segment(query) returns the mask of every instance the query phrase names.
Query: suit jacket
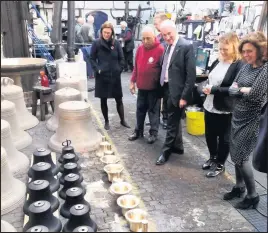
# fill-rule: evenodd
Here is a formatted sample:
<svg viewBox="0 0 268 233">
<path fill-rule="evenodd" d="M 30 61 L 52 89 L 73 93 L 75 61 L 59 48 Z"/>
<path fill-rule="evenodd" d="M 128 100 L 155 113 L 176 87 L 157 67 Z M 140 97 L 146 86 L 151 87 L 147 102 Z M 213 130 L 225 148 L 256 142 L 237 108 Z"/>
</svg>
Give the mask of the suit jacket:
<svg viewBox="0 0 268 233">
<path fill-rule="evenodd" d="M 213 104 L 216 109 L 220 111 L 225 111 L 230 112 L 232 111 L 233 103 L 234 98 L 229 96 L 229 92 L 228 91 L 234 80 L 239 71 L 244 64 L 241 60 L 232 63 L 228 69 L 220 86 L 213 86 L 211 90 L 211 94 L 214 94 L 214 97 Z M 219 61 L 218 58 L 217 60 L 213 62 L 210 68 L 209 72 L 210 72 L 218 65 Z"/>
<path fill-rule="evenodd" d="M 171 100 L 174 106 L 178 107 L 178 102 L 179 104 L 180 99 L 186 100 L 188 103 L 192 96 L 192 90 L 194 86 L 196 78 L 196 71 L 195 56 L 193 50 L 193 46 L 188 41 L 181 37 L 179 39 L 175 47 L 172 55 L 170 61 L 168 70 L 169 90 Z"/>
</svg>

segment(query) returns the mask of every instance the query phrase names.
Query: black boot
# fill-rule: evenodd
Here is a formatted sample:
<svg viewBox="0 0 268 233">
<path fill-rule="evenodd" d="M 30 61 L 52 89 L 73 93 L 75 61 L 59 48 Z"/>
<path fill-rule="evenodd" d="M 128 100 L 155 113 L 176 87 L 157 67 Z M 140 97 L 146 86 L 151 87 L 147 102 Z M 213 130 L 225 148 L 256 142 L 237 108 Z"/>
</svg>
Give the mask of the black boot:
<svg viewBox="0 0 268 233">
<path fill-rule="evenodd" d="M 239 197 L 240 198 L 243 193 L 244 193 L 246 189 L 245 190 L 245 186 L 243 187 L 233 187 L 231 192 L 229 192 L 225 194 L 224 193 L 223 199 L 226 200 L 231 200 L 237 197 Z"/>
<path fill-rule="evenodd" d="M 110 130 L 110 128 L 109 121 L 106 121 L 104 127 L 106 130 Z"/>
<path fill-rule="evenodd" d="M 237 203 L 234 207 L 238 209 L 248 209 L 252 207 L 252 208 L 256 209 L 259 203 L 260 199 L 259 195 L 257 195 L 257 196 L 253 198 L 249 198 L 246 196 L 243 200 L 243 201 Z"/>
<path fill-rule="evenodd" d="M 121 125 L 127 128 L 131 128 L 130 127 L 125 120 L 124 113 L 124 107 L 122 102 L 121 104 L 117 104 L 117 109 L 121 122 L 120 120 Z"/>
</svg>

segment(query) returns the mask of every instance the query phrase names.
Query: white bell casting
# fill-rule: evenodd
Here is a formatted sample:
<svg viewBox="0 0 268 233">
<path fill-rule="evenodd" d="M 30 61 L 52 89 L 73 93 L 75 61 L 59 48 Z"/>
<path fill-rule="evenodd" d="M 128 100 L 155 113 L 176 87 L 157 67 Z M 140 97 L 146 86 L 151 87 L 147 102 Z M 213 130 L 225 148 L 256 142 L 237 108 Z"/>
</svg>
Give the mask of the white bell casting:
<svg viewBox="0 0 268 233">
<path fill-rule="evenodd" d="M 49 143 L 49 147 L 53 150 L 60 153 L 62 149 L 62 142 L 67 140 L 65 139 L 71 140 L 72 144 L 76 151 L 83 153 L 83 152 L 87 152 L 97 150 L 101 141 L 101 134 L 97 132 L 92 123 L 90 108 L 89 104 L 83 101 L 69 101 L 63 103 L 59 105 L 59 124 L 58 128 L 55 133 L 50 139 Z"/>
<path fill-rule="evenodd" d="M 1 94 L 3 94 L 5 99 L 10 101 L 14 103 L 16 108 L 16 111 L 19 117 L 19 126 L 24 130 L 26 130 L 34 127 L 39 123 L 38 119 L 34 116 L 27 110 L 26 105 L 24 99 L 23 91 L 21 87 L 14 85 L 14 81 L 11 79 L 7 77 L 1 77 Z"/>
<path fill-rule="evenodd" d="M 28 170 L 30 162 L 27 156 L 21 152 L 16 149 L 11 137 L 10 124 L 6 121 L 1 119 L 1 146 L 6 150 L 8 163 L 10 168 L 13 175 L 22 174 L 26 173 Z"/>
<path fill-rule="evenodd" d="M 9 223 L 5 221 L 1 220 L 1 232 L 17 232 L 17 230 Z"/>
<path fill-rule="evenodd" d="M 75 89 L 80 91 L 79 80 L 79 79 L 66 76 L 64 77 L 58 78 L 56 81 L 56 90 L 58 90 L 65 87 L 71 87 Z"/>
<path fill-rule="evenodd" d="M 20 150 L 28 146 L 32 143 L 32 139 L 30 135 L 19 127 L 19 122 L 20 122 L 24 119 L 21 119 L 21 115 L 19 115 L 15 108 L 15 104 L 12 102 L 7 100 L 3 100 L 1 97 L 1 118 L 9 123 L 11 132 L 11 137 L 14 144 L 17 149 Z"/>
<path fill-rule="evenodd" d="M 26 190 L 26 185 L 19 180 L 14 178 L 10 170 L 7 159 L 7 155 L 5 150 L 2 146 L 1 149 L 1 215 L 7 214 L 17 208 L 22 206 L 25 200 Z"/>
<path fill-rule="evenodd" d="M 55 92 L 55 96 L 54 100 L 55 106 L 55 110 L 53 116 L 48 120 L 46 125 L 48 129 L 48 130 L 52 131 L 56 131 L 56 130 L 58 127 L 58 106 L 62 103 L 68 101 L 77 101 L 81 100 L 81 95 L 80 91 L 70 87 L 64 87 Z"/>
</svg>

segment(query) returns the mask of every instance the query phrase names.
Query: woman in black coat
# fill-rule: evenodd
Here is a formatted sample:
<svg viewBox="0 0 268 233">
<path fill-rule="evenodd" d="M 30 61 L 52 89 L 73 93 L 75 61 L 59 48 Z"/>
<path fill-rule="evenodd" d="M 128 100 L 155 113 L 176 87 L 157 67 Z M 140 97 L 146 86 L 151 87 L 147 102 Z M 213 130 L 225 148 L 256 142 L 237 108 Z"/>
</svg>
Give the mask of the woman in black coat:
<svg viewBox="0 0 268 233">
<path fill-rule="evenodd" d="M 123 95 L 122 92 L 121 77 L 121 73 L 124 67 L 124 59 L 123 52 L 121 46 L 119 42 L 115 40 L 115 34 L 113 26 L 110 22 L 105 22 L 102 26 L 100 32 L 100 38 L 94 41 L 92 45 L 90 57 L 90 61 L 93 69 L 95 73 L 95 97 L 96 97 L 101 99 L 101 108 L 105 121 L 105 129 L 108 130 L 110 129 L 108 115 L 107 98 L 114 98 L 116 101 L 117 110 L 120 117 L 121 123 L 124 127 L 130 128 L 126 122 L 124 116 L 124 108 L 122 100 Z"/>
</svg>

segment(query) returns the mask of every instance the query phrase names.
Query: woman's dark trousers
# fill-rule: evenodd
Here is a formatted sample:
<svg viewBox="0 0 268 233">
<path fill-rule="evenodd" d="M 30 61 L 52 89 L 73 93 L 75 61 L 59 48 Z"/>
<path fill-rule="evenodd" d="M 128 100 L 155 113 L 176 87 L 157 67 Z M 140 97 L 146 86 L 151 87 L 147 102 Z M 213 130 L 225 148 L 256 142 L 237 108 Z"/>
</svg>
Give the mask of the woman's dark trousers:
<svg viewBox="0 0 268 233">
<path fill-rule="evenodd" d="M 226 161 L 229 154 L 229 142 L 230 138 L 231 120 L 231 114 L 221 114 L 211 113 L 207 111 L 205 111 L 205 134 L 206 140 L 210 155 L 210 159 L 216 160 L 215 162 L 218 164 L 224 165 L 225 161 Z"/>
</svg>

